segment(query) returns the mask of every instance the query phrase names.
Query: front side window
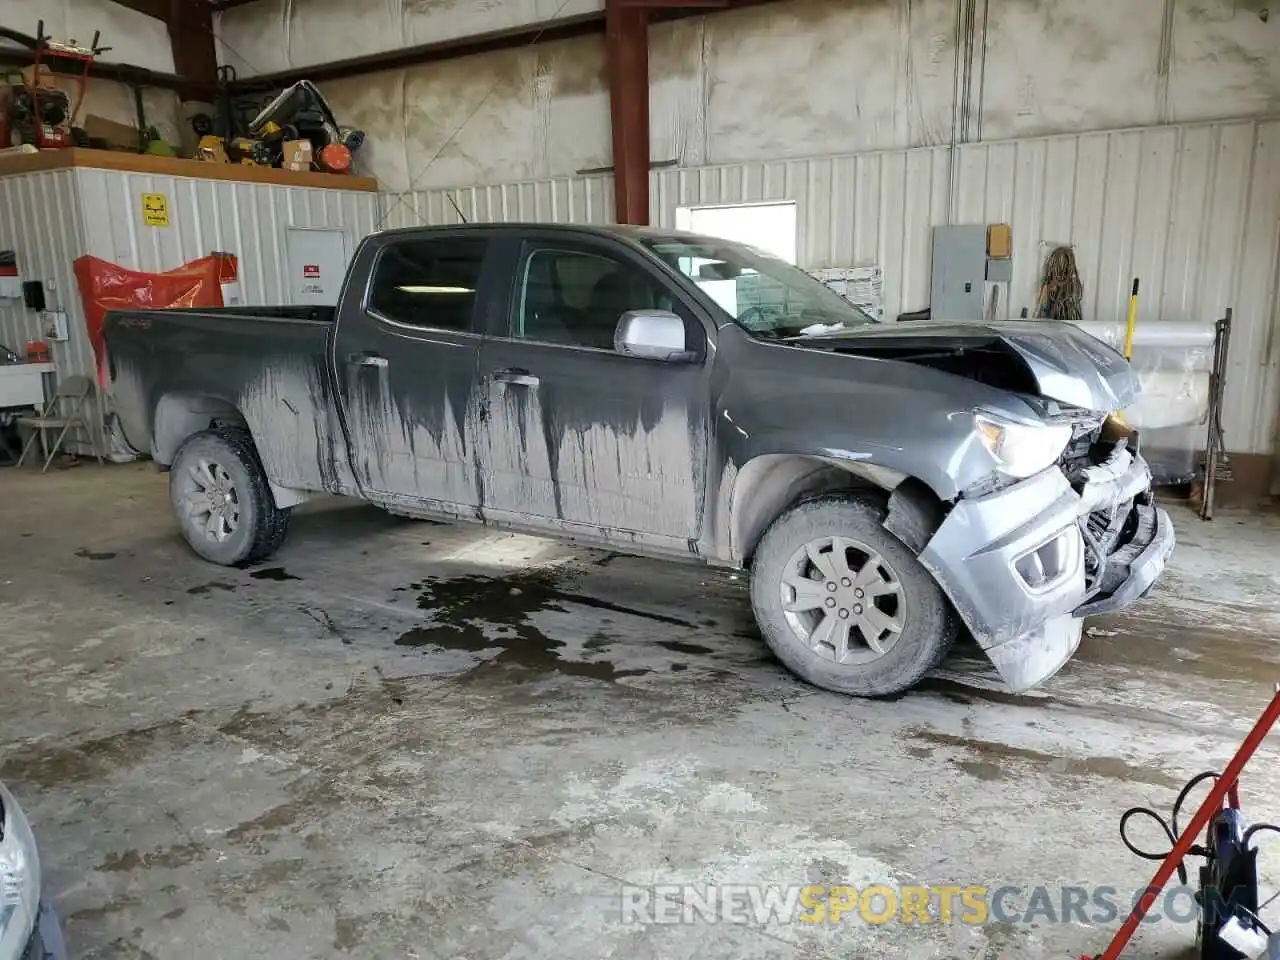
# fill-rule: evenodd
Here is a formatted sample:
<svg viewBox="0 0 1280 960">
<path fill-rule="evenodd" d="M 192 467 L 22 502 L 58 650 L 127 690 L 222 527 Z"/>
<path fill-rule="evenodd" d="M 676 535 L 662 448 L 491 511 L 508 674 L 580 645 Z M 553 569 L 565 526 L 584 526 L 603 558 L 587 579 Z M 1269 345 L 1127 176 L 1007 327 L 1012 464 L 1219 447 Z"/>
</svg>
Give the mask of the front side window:
<svg viewBox="0 0 1280 960">
<path fill-rule="evenodd" d="M 530 251 L 524 262 L 515 320 L 516 337 L 545 342 L 613 350 L 614 334 L 621 316 L 628 311 L 652 309 L 673 311 L 677 308 L 672 296 L 651 276 L 636 266 L 599 254 L 561 249 L 539 248 Z"/>
<path fill-rule="evenodd" d="M 369 297 L 369 308 L 391 321 L 424 328 L 468 332 L 472 330 L 480 277 L 488 242 L 483 239 L 441 238 L 437 239 L 396 241 L 388 245 L 377 259 Z"/>
<path fill-rule="evenodd" d="M 709 238 L 650 238 L 642 241 L 661 261 L 690 279 L 732 319 L 754 335 L 769 338 L 814 335 L 871 323 L 876 321 L 811 276 L 783 260 L 743 244 Z"/>
</svg>

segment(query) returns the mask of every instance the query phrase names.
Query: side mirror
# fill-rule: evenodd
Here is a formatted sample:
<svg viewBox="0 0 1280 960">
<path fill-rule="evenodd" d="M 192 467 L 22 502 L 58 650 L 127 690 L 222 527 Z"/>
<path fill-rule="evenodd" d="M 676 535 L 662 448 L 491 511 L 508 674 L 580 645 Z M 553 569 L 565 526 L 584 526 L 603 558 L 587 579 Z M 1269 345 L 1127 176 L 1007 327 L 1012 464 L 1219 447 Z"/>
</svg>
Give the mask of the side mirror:
<svg viewBox="0 0 1280 960">
<path fill-rule="evenodd" d="M 614 341 L 615 350 L 622 355 L 665 362 L 688 362 L 693 359 L 687 348 L 684 320 L 672 312 L 659 310 L 637 310 L 624 313 L 617 324 Z"/>
</svg>

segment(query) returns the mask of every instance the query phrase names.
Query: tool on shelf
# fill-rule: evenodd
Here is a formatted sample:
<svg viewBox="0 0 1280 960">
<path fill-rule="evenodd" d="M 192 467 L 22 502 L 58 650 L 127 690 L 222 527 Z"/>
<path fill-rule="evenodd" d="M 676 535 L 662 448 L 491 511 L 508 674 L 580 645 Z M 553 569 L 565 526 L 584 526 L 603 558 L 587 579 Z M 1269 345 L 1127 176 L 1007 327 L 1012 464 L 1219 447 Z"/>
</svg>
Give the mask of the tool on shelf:
<svg viewBox="0 0 1280 960">
<path fill-rule="evenodd" d="M 88 47 L 73 40 L 57 41 L 45 34 L 40 20 L 35 38 L 9 30 L 0 31 L 3 37 L 33 50 L 33 64 L 18 75 L 18 82 L 0 90 L 0 146 L 32 145 L 39 149 L 56 149 L 88 145 L 88 134 L 74 124 L 87 92 L 91 67 L 97 58 L 112 48 L 99 45 L 100 34 L 96 31 Z M 70 94 L 55 83 L 51 62 L 63 63 L 64 80 L 71 85 L 74 93 Z"/>
</svg>

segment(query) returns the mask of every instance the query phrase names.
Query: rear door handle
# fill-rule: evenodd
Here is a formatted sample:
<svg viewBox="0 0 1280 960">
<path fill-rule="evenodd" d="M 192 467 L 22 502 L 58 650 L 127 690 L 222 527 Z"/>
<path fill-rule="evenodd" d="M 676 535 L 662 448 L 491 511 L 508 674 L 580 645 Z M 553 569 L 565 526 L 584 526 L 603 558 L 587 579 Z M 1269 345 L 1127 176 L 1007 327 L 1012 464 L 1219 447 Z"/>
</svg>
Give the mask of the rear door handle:
<svg viewBox="0 0 1280 960">
<path fill-rule="evenodd" d="M 355 353 L 348 355 L 347 360 L 350 365 L 357 366 L 363 366 L 379 368 L 385 368 L 389 365 L 386 358 L 374 353 L 368 352 L 363 353 Z"/>
<path fill-rule="evenodd" d="M 492 375 L 494 380 L 498 382 L 527 387 L 537 387 L 541 380 L 527 370 L 520 368 L 510 368 L 496 371 Z"/>
</svg>

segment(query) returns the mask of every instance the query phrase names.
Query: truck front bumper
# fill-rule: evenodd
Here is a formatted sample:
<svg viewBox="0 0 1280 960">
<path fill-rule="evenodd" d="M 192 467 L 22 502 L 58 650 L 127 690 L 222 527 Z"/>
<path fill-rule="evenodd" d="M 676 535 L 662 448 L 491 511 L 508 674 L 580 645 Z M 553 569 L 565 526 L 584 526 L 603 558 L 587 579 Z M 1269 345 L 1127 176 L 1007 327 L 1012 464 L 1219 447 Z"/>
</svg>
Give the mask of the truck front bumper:
<svg viewBox="0 0 1280 960">
<path fill-rule="evenodd" d="M 960 617 L 1010 688 L 1020 692 L 1042 683 L 1056 673 L 1078 648 L 1084 616 L 1117 611 L 1147 594 L 1160 575 L 1174 546 L 1174 531 L 1168 514 L 1151 502 L 1149 469 L 1141 457 L 1119 447 L 1105 463 L 1090 467 L 1078 493 L 1058 466 L 985 496 L 959 500 L 922 552 L 921 559 L 947 593 Z"/>
</svg>

